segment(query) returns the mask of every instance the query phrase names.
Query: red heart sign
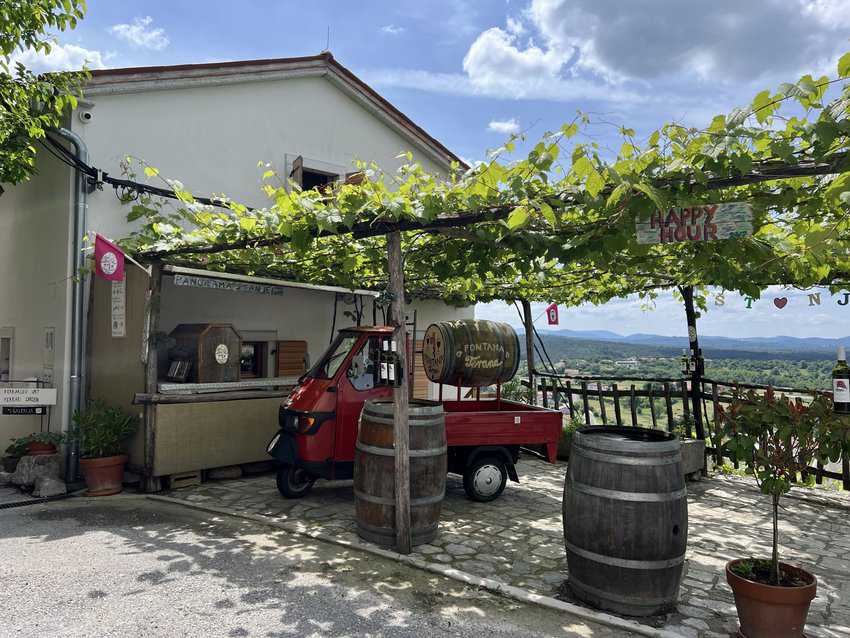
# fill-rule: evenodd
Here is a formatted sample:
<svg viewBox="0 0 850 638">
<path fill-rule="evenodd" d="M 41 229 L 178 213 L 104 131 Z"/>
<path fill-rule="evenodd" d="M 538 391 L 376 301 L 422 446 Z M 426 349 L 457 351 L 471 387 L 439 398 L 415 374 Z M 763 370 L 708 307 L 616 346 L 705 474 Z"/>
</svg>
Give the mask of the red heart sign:
<svg viewBox="0 0 850 638">
<path fill-rule="evenodd" d="M 774 305 L 779 309 L 783 309 L 787 304 L 788 303 L 788 299 L 787 297 L 784 297 L 780 298 L 775 298 L 773 301 Z"/>
</svg>

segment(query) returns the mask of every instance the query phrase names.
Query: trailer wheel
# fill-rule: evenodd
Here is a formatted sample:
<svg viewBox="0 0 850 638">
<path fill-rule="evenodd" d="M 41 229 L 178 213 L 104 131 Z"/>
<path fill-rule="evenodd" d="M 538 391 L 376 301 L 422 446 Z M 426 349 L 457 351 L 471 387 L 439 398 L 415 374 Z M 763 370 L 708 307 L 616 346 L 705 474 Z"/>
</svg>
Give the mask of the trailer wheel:
<svg viewBox="0 0 850 638">
<path fill-rule="evenodd" d="M 505 464 L 502 460 L 494 457 L 477 458 L 465 471 L 463 477 L 464 488 L 468 497 L 472 500 L 480 502 L 489 502 L 498 498 L 505 488 L 507 477 L 507 472 Z"/>
<path fill-rule="evenodd" d="M 300 498 L 306 495 L 313 486 L 315 479 L 304 470 L 291 465 L 283 465 L 278 469 L 276 478 L 277 488 L 282 495 L 287 498 Z"/>
</svg>

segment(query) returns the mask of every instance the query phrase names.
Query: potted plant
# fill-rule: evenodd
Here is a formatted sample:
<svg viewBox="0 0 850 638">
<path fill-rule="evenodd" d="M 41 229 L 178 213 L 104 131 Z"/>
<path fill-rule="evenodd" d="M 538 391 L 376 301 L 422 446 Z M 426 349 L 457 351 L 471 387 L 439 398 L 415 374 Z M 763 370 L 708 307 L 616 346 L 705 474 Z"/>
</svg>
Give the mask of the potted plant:
<svg viewBox="0 0 850 638">
<path fill-rule="evenodd" d="M 847 424 L 833 413 L 832 399 L 819 394 L 807 406 L 799 399 L 793 400 L 783 395 L 777 397 L 770 388 L 763 395 L 753 391 L 737 392 L 730 407 L 719 413 L 727 450 L 740 461 L 745 462 L 762 492 L 771 497 L 773 526 L 772 555 L 769 559 L 749 557 L 730 561 L 726 566 L 726 577 L 735 598 L 742 635 L 748 638 L 798 638 L 802 637 L 810 603 L 816 595 L 817 583 L 815 576 L 801 568 L 780 561 L 778 519 L 780 497 L 788 492 L 798 473 L 806 471 L 813 459 L 836 460 L 847 436 Z"/>
<path fill-rule="evenodd" d="M 17 439 L 13 438 L 11 443 L 5 450 L 2 462 L 4 472 L 10 473 L 14 472 L 21 457 L 26 454 L 26 443 L 24 439 Z"/>
<path fill-rule="evenodd" d="M 117 408 L 110 407 L 100 400 L 95 400 L 90 402 L 85 412 L 74 412 L 72 436 L 78 442 L 80 450 L 80 467 L 88 488 L 87 494 L 91 496 L 105 496 L 121 492 L 124 468 L 127 458 L 122 449 L 122 442 L 136 430 L 136 419 Z"/>
<path fill-rule="evenodd" d="M 25 449 L 25 454 L 31 456 L 49 455 L 58 453 L 58 446 L 63 443 L 65 437 L 62 433 L 48 432 L 39 432 L 28 435 L 17 440 L 14 444 L 21 446 Z"/>
</svg>

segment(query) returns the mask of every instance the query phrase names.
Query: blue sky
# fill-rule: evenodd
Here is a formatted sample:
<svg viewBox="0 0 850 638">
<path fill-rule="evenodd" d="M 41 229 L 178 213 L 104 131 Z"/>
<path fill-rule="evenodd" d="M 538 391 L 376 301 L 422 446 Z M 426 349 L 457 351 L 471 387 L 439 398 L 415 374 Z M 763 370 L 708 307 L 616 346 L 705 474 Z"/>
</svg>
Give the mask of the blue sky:
<svg viewBox="0 0 850 638">
<path fill-rule="evenodd" d="M 511 132 L 526 131 L 531 141 L 573 117 L 578 109 L 590 113 L 597 123 L 586 134 L 604 148 L 616 145 L 616 125 L 626 124 L 645 137 L 664 122 L 675 120 L 688 125 L 705 125 L 713 115 L 748 102 L 756 92 L 807 73 L 833 73 L 838 56 L 850 48 L 850 0 L 717 0 L 697 3 L 672 0 L 404 0 L 350 3 L 311 0 L 307 2 L 240 0 L 171 1 L 89 0 L 89 14 L 75 31 L 61 35 L 60 45 L 47 61 L 23 53 L 22 60 L 39 69 L 76 68 L 86 59 L 91 68 L 189 63 L 316 54 L 325 48 L 330 28 L 330 49 L 338 60 L 376 88 L 404 112 L 468 162 L 483 158 Z M 743 314 L 742 303 L 730 303 L 709 313 L 704 323 L 705 334 L 753 335 L 784 334 L 835 336 L 848 334 L 847 309 L 826 302 L 816 310 L 797 308 L 751 310 Z M 684 325 L 673 299 L 660 299 L 654 312 L 644 312 L 631 299 L 562 314 L 564 327 L 684 334 Z M 481 316 L 504 316 L 502 308 L 494 304 L 480 309 Z"/>
</svg>

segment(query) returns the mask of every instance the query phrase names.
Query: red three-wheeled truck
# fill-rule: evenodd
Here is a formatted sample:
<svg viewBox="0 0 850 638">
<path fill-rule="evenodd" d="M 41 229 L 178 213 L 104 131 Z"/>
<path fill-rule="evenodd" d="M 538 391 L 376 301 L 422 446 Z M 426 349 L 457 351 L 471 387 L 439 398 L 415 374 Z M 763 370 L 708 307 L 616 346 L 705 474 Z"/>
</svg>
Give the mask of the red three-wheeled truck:
<svg viewBox="0 0 850 638">
<path fill-rule="evenodd" d="M 277 476 L 278 490 L 289 499 L 305 496 L 317 478 L 335 480 L 352 479 L 359 418 L 366 400 L 392 397 L 393 387 L 380 384 L 381 347 L 392 337 L 393 329 L 388 326 L 350 327 L 340 331 L 325 353 L 301 379 L 279 410 L 280 431 L 269 443 L 267 452 L 280 463 Z M 443 400 L 448 451 L 448 472 L 461 475 L 466 493 L 473 500 L 484 502 L 495 500 L 502 492 L 508 479 L 519 482 L 515 466 L 522 448 L 535 451 L 554 464 L 563 418 L 560 412 L 502 399 L 497 385 L 496 399 Z M 510 326 L 493 322 L 467 321 L 431 325 L 425 335 L 426 370 L 451 358 L 466 362 L 466 374 L 453 376 L 457 386 L 472 384 L 486 377 L 506 380 L 516 373 L 519 355 L 519 341 Z M 479 334 L 492 334 L 495 326 L 501 331 L 501 343 L 487 345 L 477 341 Z M 455 340 L 444 331 L 446 325 L 461 336 Z"/>
</svg>

